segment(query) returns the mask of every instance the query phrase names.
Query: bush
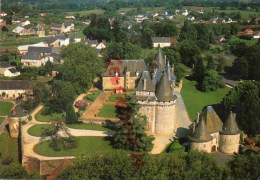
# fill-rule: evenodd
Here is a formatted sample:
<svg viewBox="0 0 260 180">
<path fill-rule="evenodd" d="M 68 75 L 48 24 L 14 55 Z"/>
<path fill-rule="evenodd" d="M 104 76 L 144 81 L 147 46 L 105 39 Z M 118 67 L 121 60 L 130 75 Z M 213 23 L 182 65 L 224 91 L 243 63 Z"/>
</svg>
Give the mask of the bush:
<svg viewBox="0 0 260 180">
<path fill-rule="evenodd" d="M 180 152 L 184 152 L 185 151 L 185 147 L 181 145 L 178 139 L 175 139 L 174 142 L 173 141 L 167 149 L 166 152 L 169 153 Z"/>
<path fill-rule="evenodd" d="M 29 122 L 30 121 L 32 120 L 32 116 L 30 115 L 28 118 Z"/>
</svg>

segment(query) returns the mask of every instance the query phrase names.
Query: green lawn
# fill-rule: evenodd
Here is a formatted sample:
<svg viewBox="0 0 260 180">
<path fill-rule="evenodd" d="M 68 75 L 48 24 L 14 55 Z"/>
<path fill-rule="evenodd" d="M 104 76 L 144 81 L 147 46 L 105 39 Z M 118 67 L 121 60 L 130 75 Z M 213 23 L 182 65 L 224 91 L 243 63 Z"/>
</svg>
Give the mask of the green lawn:
<svg viewBox="0 0 260 180">
<path fill-rule="evenodd" d="M 61 119 L 62 117 L 62 113 L 53 113 L 49 115 L 43 115 L 41 114 L 45 107 L 41 110 L 41 111 L 37 113 L 35 117 L 37 121 L 46 122 L 52 121 L 57 119 Z"/>
<path fill-rule="evenodd" d="M 116 115 L 117 115 L 115 111 L 116 111 L 116 109 L 115 105 L 104 105 L 100 112 L 99 111 L 98 116 L 103 117 L 116 117 Z"/>
<path fill-rule="evenodd" d="M 101 93 L 103 91 L 97 91 L 99 92 L 95 92 L 84 97 L 84 99 L 88 100 L 93 102 Z"/>
<path fill-rule="evenodd" d="M 103 131 L 107 131 L 110 130 L 102 125 L 96 124 L 89 124 L 83 123 L 81 124 L 71 124 L 67 126 L 70 128 L 77 129 L 92 130 Z"/>
<path fill-rule="evenodd" d="M 13 103 L 9 102 L 0 101 L 0 116 L 4 116 L 8 115 L 8 114 L 11 110 L 13 106 Z"/>
<path fill-rule="evenodd" d="M 5 131 L 4 133 L 0 135 L 0 152 L 1 156 L 0 157 L 0 161 L 8 157 L 12 158 L 14 163 L 18 163 L 18 140 L 14 138 L 11 138 L 7 132 Z"/>
<path fill-rule="evenodd" d="M 77 144 L 78 144 L 77 148 L 69 149 L 70 150 L 55 151 L 51 148 L 49 146 L 50 141 L 44 141 L 36 145 L 34 149 L 36 153 L 37 153 L 44 156 L 52 156 L 50 157 L 59 156 L 77 156 L 81 154 L 81 153 L 92 154 L 99 154 L 101 155 L 111 153 L 117 151 L 125 152 L 126 153 L 131 153 L 128 151 L 114 149 L 110 144 L 110 141 L 106 140 L 102 137 L 77 137 L 76 139 L 78 140 Z"/>
<path fill-rule="evenodd" d="M 196 89 L 196 84 L 198 84 L 194 81 L 191 81 L 184 78 L 184 82 L 183 87 L 181 93 L 185 104 L 189 115 L 192 121 L 196 119 L 196 114 L 197 112 L 201 112 L 203 108 L 204 107 L 208 105 L 216 104 L 220 103 L 229 90 L 229 88 L 221 88 L 215 91 L 211 92 L 202 92 Z"/>
<path fill-rule="evenodd" d="M 125 101 L 126 97 L 126 95 L 122 94 L 112 94 L 109 98 L 108 100 L 112 102 L 118 102 Z"/>
<path fill-rule="evenodd" d="M 2 124 L 5 118 L 4 117 L 0 117 L 0 126 Z"/>
<path fill-rule="evenodd" d="M 39 125 L 32 126 L 32 127 L 28 129 L 28 134 L 29 134 L 33 136 L 41 137 L 43 133 L 46 130 L 51 126 L 47 124 L 37 124 Z"/>
</svg>

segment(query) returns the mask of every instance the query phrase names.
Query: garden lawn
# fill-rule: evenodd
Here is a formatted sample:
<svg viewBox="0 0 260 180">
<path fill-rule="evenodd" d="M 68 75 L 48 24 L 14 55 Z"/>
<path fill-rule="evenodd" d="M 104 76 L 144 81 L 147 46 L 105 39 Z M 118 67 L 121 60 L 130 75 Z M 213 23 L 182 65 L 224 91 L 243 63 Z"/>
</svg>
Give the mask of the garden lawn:
<svg viewBox="0 0 260 180">
<path fill-rule="evenodd" d="M 230 88 L 224 87 L 226 88 L 221 88 L 215 91 L 207 92 L 202 92 L 196 89 L 196 86 L 197 82 L 195 81 L 191 81 L 184 78 L 183 83 L 184 83 L 183 86 L 181 93 L 182 96 L 189 115 L 191 119 L 191 120 L 195 120 L 197 115 L 196 114 L 197 112 L 201 112 L 204 107 L 208 105 L 211 105 L 220 103 L 225 95 L 228 93 L 229 89 Z"/>
<path fill-rule="evenodd" d="M 49 122 L 54 120 L 61 119 L 62 117 L 62 113 L 53 113 L 49 115 L 42 115 L 42 111 L 43 113 L 45 106 L 42 110 L 37 113 L 35 117 L 37 121 L 45 122 Z"/>
<path fill-rule="evenodd" d="M 12 138 L 9 135 L 5 130 L 0 136 L 0 152 L 1 156 L 0 157 L 0 161 L 8 157 L 12 158 L 14 163 L 18 163 L 19 159 L 18 158 L 18 139 Z"/>
<path fill-rule="evenodd" d="M 77 141 L 77 147 L 72 149 L 58 151 L 54 151 L 51 147 L 49 147 L 50 140 L 41 142 L 35 146 L 34 151 L 39 154 L 45 156 L 52 156 L 50 157 L 59 156 L 57 157 L 64 156 L 77 156 L 84 153 L 84 154 L 91 155 L 97 154 L 101 155 L 116 152 L 114 151 L 119 151 L 127 153 L 130 153 L 130 151 L 120 150 L 115 149 L 110 145 L 110 141 L 105 139 L 104 137 L 76 137 Z"/>
<path fill-rule="evenodd" d="M 74 14 L 79 13 L 81 16 L 93 14 L 99 15 L 104 14 L 105 11 L 102 9 L 95 9 L 91 10 L 81 11 L 72 12 L 68 12 L 68 15 L 76 15 Z"/>
<path fill-rule="evenodd" d="M 93 102 L 101 93 L 101 91 L 97 91 L 99 92 L 95 92 L 84 97 L 85 100 L 88 100 Z"/>
<path fill-rule="evenodd" d="M 108 100 L 112 102 L 117 102 L 126 101 L 126 95 L 122 94 L 112 94 L 109 98 Z"/>
<path fill-rule="evenodd" d="M 13 106 L 13 103 L 9 102 L 0 101 L 0 116 L 7 116 L 8 114 L 11 110 Z"/>
<path fill-rule="evenodd" d="M 103 117 L 113 117 L 111 118 L 116 117 L 117 113 L 116 114 L 116 109 L 115 105 L 104 105 L 103 107 L 98 114 L 98 116 Z"/>
<path fill-rule="evenodd" d="M 45 129 L 46 130 L 51 126 L 48 124 L 37 124 L 39 125 L 32 126 L 32 127 L 28 129 L 28 134 L 32 135 L 33 136 L 41 137 L 43 133 L 44 131 L 45 133 Z"/>
<path fill-rule="evenodd" d="M 77 129 L 90 130 L 103 131 L 107 131 L 110 130 L 102 125 L 96 124 L 89 124 L 83 123 L 81 124 L 71 124 L 67 126 L 70 128 Z"/>
</svg>

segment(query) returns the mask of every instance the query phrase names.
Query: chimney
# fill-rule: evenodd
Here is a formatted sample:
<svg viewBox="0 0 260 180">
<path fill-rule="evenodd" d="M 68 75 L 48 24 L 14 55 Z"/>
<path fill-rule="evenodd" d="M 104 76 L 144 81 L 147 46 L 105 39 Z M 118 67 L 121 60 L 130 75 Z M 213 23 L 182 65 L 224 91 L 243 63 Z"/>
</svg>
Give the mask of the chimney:
<svg viewBox="0 0 260 180">
<path fill-rule="evenodd" d="M 194 121 L 192 124 L 192 133 L 194 133 L 196 124 Z"/>
<path fill-rule="evenodd" d="M 144 83 L 144 88 L 142 89 L 146 91 L 146 87 L 147 83 L 146 78 L 143 79 Z"/>
</svg>

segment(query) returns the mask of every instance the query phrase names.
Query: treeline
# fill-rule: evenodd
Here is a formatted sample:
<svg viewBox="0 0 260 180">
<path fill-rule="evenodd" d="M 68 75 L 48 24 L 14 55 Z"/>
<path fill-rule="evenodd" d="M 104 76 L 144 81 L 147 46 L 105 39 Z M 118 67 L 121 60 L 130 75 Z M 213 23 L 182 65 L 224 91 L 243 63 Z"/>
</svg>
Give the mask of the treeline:
<svg viewBox="0 0 260 180">
<path fill-rule="evenodd" d="M 249 155 L 235 156 L 232 160 L 228 162 L 227 166 L 217 164 L 209 154 L 192 151 L 187 153 L 168 154 L 164 154 L 157 156 L 138 154 L 127 156 L 123 154 L 112 154 L 103 156 L 79 157 L 73 165 L 64 170 L 58 179 L 80 179 L 83 177 L 86 179 L 210 179 L 214 180 L 219 179 L 219 180 L 226 179 L 256 179 L 259 175 L 260 155 Z"/>
</svg>

